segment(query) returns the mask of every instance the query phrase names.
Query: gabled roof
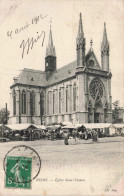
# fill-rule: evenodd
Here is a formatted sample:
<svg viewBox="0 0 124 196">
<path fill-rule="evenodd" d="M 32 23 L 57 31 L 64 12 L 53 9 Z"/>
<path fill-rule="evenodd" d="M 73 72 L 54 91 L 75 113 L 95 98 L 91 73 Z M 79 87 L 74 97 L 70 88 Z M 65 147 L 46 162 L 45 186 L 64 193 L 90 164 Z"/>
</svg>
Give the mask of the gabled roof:
<svg viewBox="0 0 124 196">
<path fill-rule="evenodd" d="M 18 77 L 17 79 L 16 77 L 16 81 L 11 87 L 15 84 L 21 84 L 37 86 L 45 87 L 62 81 L 64 80 L 72 77 L 75 76 L 76 68 L 76 61 L 75 61 L 71 63 L 70 63 L 65 66 L 54 71 L 53 73 L 50 77 L 48 81 L 46 79 L 46 72 L 43 72 L 39 70 L 36 70 L 24 68 Z"/>
<path fill-rule="evenodd" d="M 100 69 L 101 70 L 99 63 L 93 50 L 91 49 L 90 49 L 87 54 L 85 58 L 86 62 L 86 66 L 88 67 L 88 59 L 89 61 L 90 57 L 94 57 L 93 58 L 96 63 L 96 66 L 92 67 L 89 67 L 95 69 Z"/>
<path fill-rule="evenodd" d="M 72 77 L 75 76 L 76 68 L 76 61 L 75 61 L 71 63 L 70 63 L 63 67 L 56 70 L 55 71 L 51 76 L 47 82 L 47 85 L 51 85 L 62 81 L 64 80 Z"/>
<path fill-rule="evenodd" d="M 75 72 L 76 74 L 76 61 L 74 61 L 58 69 L 53 72 L 47 82 L 46 77 L 46 72 L 44 71 L 30 69 L 24 68 L 18 77 L 19 78 L 15 78 L 15 83 L 10 87 L 12 88 L 14 84 L 30 85 L 38 87 L 38 86 L 42 87 L 46 87 L 50 85 L 56 84 L 65 80 L 68 80 L 69 78 L 76 77 Z M 93 51 L 91 50 L 90 49 L 86 56 L 86 66 L 88 69 L 88 61 L 92 56 L 92 58 L 95 62 L 96 66 L 92 67 L 89 68 L 91 68 L 99 70 L 101 70 L 100 66 Z"/>
<path fill-rule="evenodd" d="M 39 70 L 28 69 L 24 68 L 18 77 L 16 81 L 16 83 L 29 85 L 40 86 L 45 86 L 46 82 L 46 73 Z"/>
</svg>

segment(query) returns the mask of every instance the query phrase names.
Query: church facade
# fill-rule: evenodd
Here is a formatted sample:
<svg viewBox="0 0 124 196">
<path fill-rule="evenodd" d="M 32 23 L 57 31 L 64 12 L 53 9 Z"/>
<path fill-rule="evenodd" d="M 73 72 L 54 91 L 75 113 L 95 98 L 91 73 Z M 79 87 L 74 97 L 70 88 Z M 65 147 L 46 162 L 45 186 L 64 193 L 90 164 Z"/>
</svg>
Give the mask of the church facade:
<svg viewBox="0 0 124 196">
<path fill-rule="evenodd" d="M 52 32 L 50 27 L 49 41 L 46 49 L 45 66 L 45 71 L 42 71 L 24 68 L 18 77 L 14 78 L 14 82 L 10 88 L 11 90 L 10 96 L 11 98 L 11 107 L 9 123 L 11 124 L 16 123 L 28 123 L 43 124 L 48 125 L 52 123 L 59 123 L 65 121 L 69 121 L 73 123 L 107 123 L 112 122 L 112 108 L 111 85 L 111 79 L 112 75 L 109 68 L 109 43 L 107 37 L 106 26 L 105 22 L 104 24 L 103 39 L 101 45 L 101 65 L 99 64 L 92 48 L 92 40 L 91 43 L 91 47 L 86 55 L 85 50 L 85 46 L 86 42 L 84 34 L 82 22 L 82 17 L 80 13 L 78 33 L 76 40 L 76 50 L 77 56 L 76 61 L 70 63 L 66 65 L 61 68 L 57 69 L 56 60 L 56 53 L 55 48 L 53 44 Z"/>
</svg>

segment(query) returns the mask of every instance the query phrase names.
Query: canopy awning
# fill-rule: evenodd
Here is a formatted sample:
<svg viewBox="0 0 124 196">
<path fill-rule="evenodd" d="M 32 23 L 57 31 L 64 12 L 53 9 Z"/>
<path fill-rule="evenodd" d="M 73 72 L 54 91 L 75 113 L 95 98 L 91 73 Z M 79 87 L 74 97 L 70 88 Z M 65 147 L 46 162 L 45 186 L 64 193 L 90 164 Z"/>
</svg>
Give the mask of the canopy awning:
<svg viewBox="0 0 124 196">
<path fill-rule="evenodd" d="M 86 127 L 82 124 L 74 124 L 74 127 L 77 128 L 81 128 L 81 127 L 85 128 Z"/>
<path fill-rule="evenodd" d="M 39 129 L 46 130 L 46 126 L 42 125 L 34 125 Z"/>
<path fill-rule="evenodd" d="M 62 126 L 59 125 L 53 125 L 45 127 L 49 130 L 56 130 Z"/>
<path fill-rule="evenodd" d="M 71 126 L 72 124 L 72 122 L 65 121 L 60 123 L 62 126 Z"/>
<path fill-rule="evenodd" d="M 96 129 L 105 128 L 109 128 L 111 126 L 115 127 L 110 123 L 86 123 L 82 125 L 84 126 L 84 127 L 88 129 L 88 128 L 91 129 Z"/>
<path fill-rule="evenodd" d="M 31 124 L 11 124 L 9 125 L 5 125 L 12 130 L 21 130 L 19 131 L 24 130 L 25 130 L 31 127 L 33 128 L 37 128 L 35 125 Z"/>
<path fill-rule="evenodd" d="M 63 125 L 62 129 L 75 129 L 77 128 L 73 125 L 72 124 L 64 126 Z"/>
<path fill-rule="evenodd" d="M 0 126 L 0 130 L 10 130 L 12 129 L 8 127 L 8 125 L 1 124 Z"/>
<path fill-rule="evenodd" d="M 124 124 L 112 124 L 117 128 L 124 128 Z"/>
</svg>

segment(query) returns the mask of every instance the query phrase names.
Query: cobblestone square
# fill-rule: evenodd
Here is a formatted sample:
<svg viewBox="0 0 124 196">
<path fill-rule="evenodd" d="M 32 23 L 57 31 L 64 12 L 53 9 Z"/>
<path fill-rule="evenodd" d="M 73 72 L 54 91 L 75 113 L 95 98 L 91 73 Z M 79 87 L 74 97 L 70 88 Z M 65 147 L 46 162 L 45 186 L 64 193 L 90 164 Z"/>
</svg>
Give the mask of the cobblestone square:
<svg viewBox="0 0 124 196">
<path fill-rule="evenodd" d="M 60 193 L 64 194 L 65 190 L 69 195 L 73 191 L 75 194 L 83 192 L 87 195 L 97 195 L 105 193 L 105 195 L 109 194 L 114 195 L 112 194 L 119 195 L 122 188 L 117 185 L 123 180 L 124 170 L 124 137 L 109 137 L 107 138 L 99 138 L 99 143 L 92 143 L 92 139 L 86 140 L 79 140 L 75 143 L 74 139 L 70 139 L 68 146 L 64 145 L 64 140 L 57 140 L 53 141 L 47 140 L 40 140 L 25 142 L 16 142 L 0 143 L 1 158 L 0 161 L 0 169 L 2 172 L 2 176 L 0 185 L 3 191 L 4 183 L 4 179 L 3 181 L 5 175 L 3 169 L 3 160 L 5 155 L 13 146 L 22 145 L 27 145 L 35 149 L 38 153 L 41 159 L 42 164 L 40 173 L 36 179 L 32 183 L 32 188 L 33 192 L 40 190 L 40 186 L 42 188 L 40 193 L 44 194 L 44 190 L 49 194 L 56 194 L 56 190 L 60 189 Z M 13 195 L 13 191 L 5 189 L 4 193 L 11 195 Z M 20 190 L 20 195 L 23 194 L 23 190 Z M 26 193 L 31 195 L 30 190 Z"/>
</svg>

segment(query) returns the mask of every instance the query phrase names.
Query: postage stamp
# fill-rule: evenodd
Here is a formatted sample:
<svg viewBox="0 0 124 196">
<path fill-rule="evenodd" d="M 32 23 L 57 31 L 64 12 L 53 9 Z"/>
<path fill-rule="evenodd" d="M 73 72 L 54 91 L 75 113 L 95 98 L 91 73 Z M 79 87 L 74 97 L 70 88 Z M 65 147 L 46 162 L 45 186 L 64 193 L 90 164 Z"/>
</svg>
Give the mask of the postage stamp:
<svg viewBox="0 0 124 196">
<path fill-rule="evenodd" d="M 9 157 L 8 155 L 7 159 L 6 172 L 7 173 L 5 182 L 6 184 L 4 185 L 8 188 L 12 187 L 15 188 L 19 188 L 30 189 L 31 187 L 31 176 L 32 162 L 32 158 L 30 157 L 13 157 L 15 156 Z"/>
<path fill-rule="evenodd" d="M 38 175 L 40 171 L 41 165 L 41 160 L 37 152 L 32 148 L 28 146 L 24 145 L 19 145 L 21 146 L 16 146 L 11 149 L 6 155 L 3 162 L 3 166 L 5 173 L 5 187 L 8 188 L 16 188 L 27 189 L 31 189 L 31 184 L 32 180 L 36 178 Z"/>
</svg>

